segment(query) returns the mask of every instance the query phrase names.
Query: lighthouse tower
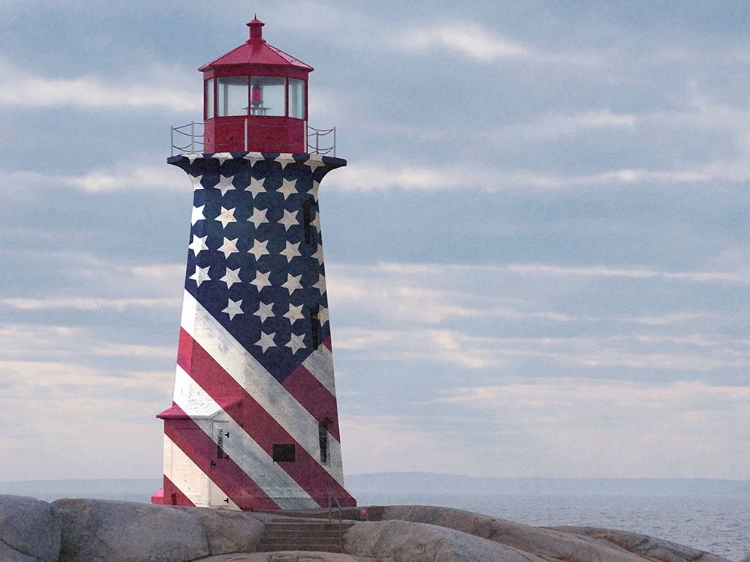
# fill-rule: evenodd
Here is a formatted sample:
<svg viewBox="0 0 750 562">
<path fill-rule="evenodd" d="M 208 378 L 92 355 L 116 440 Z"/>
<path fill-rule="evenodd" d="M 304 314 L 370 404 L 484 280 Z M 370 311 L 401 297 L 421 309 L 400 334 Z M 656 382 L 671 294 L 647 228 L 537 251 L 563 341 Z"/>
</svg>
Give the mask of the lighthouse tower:
<svg viewBox="0 0 750 562">
<path fill-rule="evenodd" d="M 346 160 L 307 152 L 307 83 L 312 67 L 268 44 L 262 36 L 263 23 L 256 18 L 249 23 L 250 37 L 244 44 L 200 68 L 204 81 L 204 147 L 169 158 L 168 162 L 184 170 L 195 187 L 173 401 L 172 406 L 157 416 L 164 421 L 164 484 L 151 501 L 171 505 L 227 507 L 240 510 L 312 508 L 327 505 L 331 493 L 346 507 L 357 504 L 344 487 L 318 199 L 319 183 L 330 170 L 346 165 Z"/>
</svg>

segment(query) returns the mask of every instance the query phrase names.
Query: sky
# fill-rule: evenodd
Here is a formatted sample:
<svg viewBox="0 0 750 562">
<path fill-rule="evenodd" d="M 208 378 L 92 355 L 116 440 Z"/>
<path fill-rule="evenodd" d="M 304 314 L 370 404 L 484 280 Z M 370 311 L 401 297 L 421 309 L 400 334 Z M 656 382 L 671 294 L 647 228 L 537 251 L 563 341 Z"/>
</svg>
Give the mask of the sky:
<svg viewBox="0 0 750 562">
<path fill-rule="evenodd" d="M 414 1 L 255 0 L 130 2 L 0 0 L 0 366 L 0 480 L 161 477 L 163 424 L 154 416 L 171 405 L 192 204 L 192 181 L 170 165 L 170 127 L 202 120 L 200 67 L 244 42 L 254 13 L 265 22 L 264 38 L 315 68 L 310 81 L 310 125 L 337 129 L 337 153 L 349 166 L 330 173 L 321 186 L 320 201 L 345 473 L 416 471 L 503 477 L 697 478 L 750 479 L 750 69 L 749 4 L 744 1 Z"/>
</svg>

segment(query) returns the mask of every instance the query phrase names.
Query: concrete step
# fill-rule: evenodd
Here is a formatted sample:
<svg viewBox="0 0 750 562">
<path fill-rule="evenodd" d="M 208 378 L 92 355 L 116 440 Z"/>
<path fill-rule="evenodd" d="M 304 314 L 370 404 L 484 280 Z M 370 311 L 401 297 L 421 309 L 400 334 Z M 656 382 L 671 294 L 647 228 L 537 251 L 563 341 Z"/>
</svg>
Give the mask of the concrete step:
<svg viewBox="0 0 750 562">
<path fill-rule="evenodd" d="M 342 552 L 339 542 L 339 526 L 337 521 L 330 524 L 326 521 L 274 521 L 266 523 L 264 535 L 258 545 L 258 551 L 264 552 L 281 551 L 295 551 Z M 348 522 L 341 525 L 344 531 L 351 527 L 352 523 Z"/>
</svg>

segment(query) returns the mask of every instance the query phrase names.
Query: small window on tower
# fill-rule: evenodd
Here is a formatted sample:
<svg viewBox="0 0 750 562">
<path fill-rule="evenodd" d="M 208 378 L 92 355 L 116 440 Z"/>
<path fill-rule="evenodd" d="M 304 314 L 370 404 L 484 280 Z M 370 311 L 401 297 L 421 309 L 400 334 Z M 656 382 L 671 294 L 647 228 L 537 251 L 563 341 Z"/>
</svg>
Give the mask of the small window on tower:
<svg viewBox="0 0 750 562">
<path fill-rule="evenodd" d="M 308 198 L 303 204 L 303 220 L 305 244 L 311 244 L 314 239 L 314 234 L 315 230 L 312 223 L 315 210 L 314 200 L 312 198 Z"/>
<path fill-rule="evenodd" d="M 273 462 L 295 462 L 296 459 L 295 446 L 294 444 L 273 444 Z"/>
<path fill-rule="evenodd" d="M 317 307 L 310 309 L 311 326 L 312 346 L 313 350 L 317 349 L 320 344 L 320 331 L 319 312 Z"/>
<path fill-rule="evenodd" d="M 319 437 L 320 455 L 320 459 L 322 464 L 328 464 L 328 423 L 324 422 L 319 422 Z"/>
</svg>

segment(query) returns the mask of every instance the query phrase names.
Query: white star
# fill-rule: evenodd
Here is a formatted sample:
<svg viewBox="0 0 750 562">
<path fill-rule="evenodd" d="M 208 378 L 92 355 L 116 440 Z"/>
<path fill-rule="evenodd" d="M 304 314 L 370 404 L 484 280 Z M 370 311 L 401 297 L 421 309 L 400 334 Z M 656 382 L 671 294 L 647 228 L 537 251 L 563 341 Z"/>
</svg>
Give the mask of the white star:
<svg viewBox="0 0 750 562">
<path fill-rule="evenodd" d="M 293 244 L 286 240 L 286 246 L 284 250 L 280 252 L 280 255 L 284 255 L 290 263 L 294 257 L 302 256 L 299 250 L 300 242 L 295 243 Z"/>
<path fill-rule="evenodd" d="M 308 160 L 304 164 L 310 166 L 311 172 L 315 171 L 318 167 L 322 167 L 326 165 L 322 160 L 322 156 L 318 154 L 312 154 Z"/>
<path fill-rule="evenodd" d="M 265 179 L 261 179 L 251 178 L 251 182 L 249 187 L 247 190 L 252 194 L 253 198 L 259 194 L 267 191 L 264 186 Z"/>
<path fill-rule="evenodd" d="M 235 301 L 231 300 L 233 299 L 228 299 L 228 304 L 226 308 L 221 311 L 228 314 L 231 320 L 237 315 L 245 313 L 241 310 L 242 299 Z"/>
<path fill-rule="evenodd" d="M 210 281 L 211 279 L 208 273 L 210 266 L 202 268 L 197 265 L 195 271 L 189 278 L 195 280 L 199 288 L 203 281 Z"/>
<path fill-rule="evenodd" d="M 264 354 L 268 348 L 277 346 L 274 342 L 275 332 L 268 334 L 261 332 L 260 340 L 254 345 L 260 346 Z"/>
<path fill-rule="evenodd" d="M 228 290 L 232 285 L 236 283 L 241 283 L 239 276 L 240 268 L 232 269 L 226 268 L 226 272 L 224 276 L 219 280 L 226 283 Z"/>
<path fill-rule="evenodd" d="M 219 251 L 224 253 L 226 260 L 233 253 L 238 253 L 237 244 L 238 238 L 231 240 L 225 237 L 222 246 L 218 248 L 218 252 Z"/>
<path fill-rule="evenodd" d="M 295 321 L 299 320 L 304 319 L 304 315 L 302 311 L 304 305 L 299 305 L 295 306 L 290 303 L 289 307 L 289 311 L 283 315 L 285 318 L 289 319 L 290 323 L 294 324 Z"/>
<path fill-rule="evenodd" d="M 224 176 L 220 174 L 219 177 L 219 181 L 214 187 L 221 191 L 222 196 L 226 195 L 227 192 L 231 190 L 236 190 L 233 184 L 234 176 Z"/>
<path fill-rule="evenodd" d="M 198 220 L 204 220 L 205 218 L 203 212 L 206 205 L 203 205 L 199 207 L 193 207 L 192 211 L 191 224 L 194 226 Z"/>
<path fill-rule="evenodd" d="M 200 237 L 193 235 L 192 241 L 189 245 L 189 247 L 193 252 L 196 257 L 201 251 L 208 250 L 208 248 L 206 244 L 206 240 L 208 236 Z"/>
<path fill-rule="evenodd" d="M 193 153 L 186 155 L 187 160 L 188 159 L 191 164 L 198 158 L 202 158 L 202 155 L 199 153 Z"/>
<path fill-rule="evenodd" d="M 318 317 L 319 323 L 321 327 L 327 322 L 329 321 L 329 312 L 327 308 L 322 306 L 319 306 L 318 313 Z"/>
<path fill-rule="evenodd" d="M 302 289 L 301 280 L 302 275 L 301 274 L 297 276 L 293 276 L 289 272 L 287 281 L 283 284 L 281 286 L 287 289 L 290 295 L 297 289 Z"/>
<path fill-rule="evenodd" d="M 250 283 L 256 286 L 259 293 L 264 287 L 271 286 L 269 279 L 270 273 L 271 272 L 263 273 L 257 270 L 255 279 L 252 281 Z"/>
<path fill-rule="evenodd" d="M 285 200 L 289 197 L 287 196 L 299 193 L 296 187 L 297 180 L 291 181 L 284 179 L 282 181 L 282 187 L 278 188 L 278 192 L 284 195 Z"/>
<path fill-rule="evenodd" d="M 247 251 L 255 256 L 256 261 L 260 259 L 264 255 L 268 255 L 270 254 L 267 248 L 268 241 L 261 241 L 256 239 L 252 249 Z"/>
<path fill-rule="evenodd" d="M 311 257 L 318 259 L 319 265 L 322 265 L 324 261 L 323 253 L 323 249 L 321 244 L 319 244 L 316 251 Z"/>
<path fill-rule="evenodd" d="M 274 160 L 281 164 L 281 168 L 284 169 L 287 164 L 296 162 L 292 154 L 290 153 L 282 153 Z"/>
<path fill-rule="evenodd" d="M 202 175 L 198 176 L 195 176 L 189 175 L 194 187 L 194 191 L 196 190 L 203 189 L 203 187 L 201 183 L 202 177 Z"/>
<path fill-rule="evenodd" d="M 212 157 L 220 161 L 220 165 L 224 163 L 226 160 L 230 160 L 234 158 L 233 157 L 230 152 L 226 152 L 222 153 L 216 153 L 212 155 Z"/>
<path fill-rule="evenodd" d="M 257 228 L 261 225 L 269 222 L 266 217 L 267 209 L 254 208 L 252 216 L 247 221 L 254 223 L 255 228 Z"/>
<path fill-rule="evenodd" d="M 251 166 L 253 166 L 259 161 L 265 160 L 261 152 L 248 152 L 243 158 L 250 161 L 251 162 Z"/>
<path fill-rule="evenodd" d="M 306 347 L 304 343 L 304 335 L 299 335 L 291 334 L 290 341 L 284 346 L 291 348 L 294 355 L 299 349 L 305 349 Z"/>
<path fill-rule="evenodd" d="M 222 227 L 225 228 L 230 223 L 236 222 L 234 215 L 236 208 L 227 209 L 222 206 L 221 214 L 215 219 L 222 223 Z"/>
<path fill-rule="evenodd" d="M 319 274 L 319 278 L 318 282 L 313 285 L 313 287 L 318 289 L 322 296 L 326 291 L 326 284 L 325 277 L 321 274 Z"/>
<path fill-rule="evenodd" d="M 311 222 L 311 224 L 315 227 L 319 234 L 321 230 L 320 221 L 320 214 L 321 213 L 317 212 L 315 213 L 315 217 Z"/>
<path fill-rule="evenodd" d="M 253 314 L 259 317 L 262 324 L 266 319 L 275 316 L 272 310 L 274 303 L 267 304 L 262 302 L 259 303 L 259 309 Z"/>
<path fill-rule="evenodd" d="M 282 218 L 277 222 L 285 226 L 285 230 L 288 231 L 291 226 L 300 224 L 296 218 L 298 211 L 291 212 L 284 209 L 284 214 Z"/>
<path fill-rule="evenodd" d="M 318 196 L 320 184 L 318 181 L 312 181 L 312 186 L 308 193 L 313 196 L 314 200 L 318 203 Z"/>
</svg>

